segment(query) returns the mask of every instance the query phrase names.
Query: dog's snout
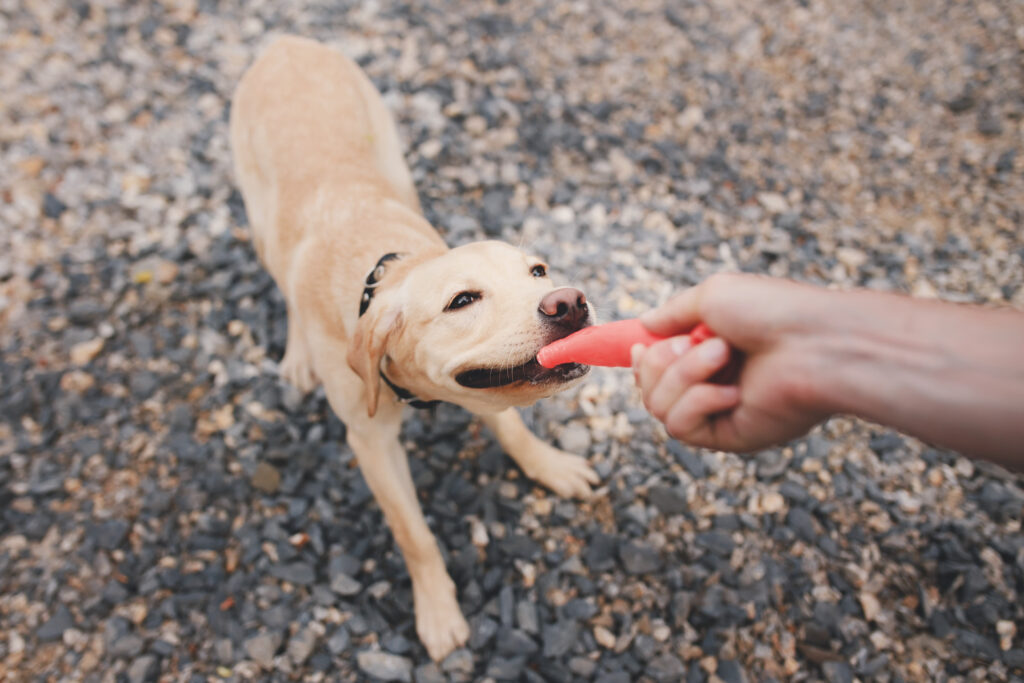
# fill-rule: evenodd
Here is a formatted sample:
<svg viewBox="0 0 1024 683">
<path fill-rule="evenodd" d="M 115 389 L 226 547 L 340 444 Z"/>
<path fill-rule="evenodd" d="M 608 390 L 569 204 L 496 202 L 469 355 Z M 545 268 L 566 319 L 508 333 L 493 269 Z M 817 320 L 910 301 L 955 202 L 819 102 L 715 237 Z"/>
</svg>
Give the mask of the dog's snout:
<svg viewBox="0 0 1024 683">
<path fill-rule="evenodd" d="M 574 329 L 579 329 L 587 319 L 589 314 L 586 298 L 582 291 L 568 287 L 563 287 L 552 291 L 542 298 L 538 309 L 544 319 Z"/>
</svg>

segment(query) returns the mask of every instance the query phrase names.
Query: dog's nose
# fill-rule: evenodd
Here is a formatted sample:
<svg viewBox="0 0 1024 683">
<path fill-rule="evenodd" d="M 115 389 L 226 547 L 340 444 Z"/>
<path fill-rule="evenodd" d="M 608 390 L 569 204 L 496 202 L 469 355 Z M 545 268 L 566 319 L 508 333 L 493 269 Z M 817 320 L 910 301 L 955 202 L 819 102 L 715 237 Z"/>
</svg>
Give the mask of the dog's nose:
<svg viewBox="0 0 1024 683">
<path fill-rule="evenodd" d="M 586 298 L 582 291 L 569 287 L 563 287 L 548 293 L 541 301 L 538 309 L 544 319 L 574 329 L 580 328 L 587 319 L 589 314 Z"/>
</svg>

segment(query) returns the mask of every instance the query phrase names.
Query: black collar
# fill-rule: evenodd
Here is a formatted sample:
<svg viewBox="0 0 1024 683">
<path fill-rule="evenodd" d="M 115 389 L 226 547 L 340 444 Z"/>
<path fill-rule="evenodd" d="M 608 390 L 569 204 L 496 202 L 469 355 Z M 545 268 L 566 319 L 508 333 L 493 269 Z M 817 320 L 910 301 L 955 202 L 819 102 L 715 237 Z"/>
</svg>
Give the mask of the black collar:
<svg viewBox="0 0 1024 683">
<path fill-rule="evenodd" d="M 377 286 L 385 273 L 387 263 L 401 257 L 398 253 L 390 252 L 380 258 L 365 280 L 365 286 L 360 299 L 359 317 L 364 315 L 372 300 Z M 383 370 L 379 370 L 380 376 L 383 380 L 395 394 L 399 402 L 408 404 L 416 408 L 434 408 L 440 401 L 427 401 L 418 399 L 410 391 L 395 384 L 384 374 Z"/>
<path fill-rule="evenodd" d="M 365 285 L 360 300 L 359 316 L 361 317 L 367 310 L 375 293 L 375 289 L 386 270 L 386 264 L 390 261 L 400 258 L 399 254 L 391 251 L 380 258 L 365 280 Z"/>
</svg>

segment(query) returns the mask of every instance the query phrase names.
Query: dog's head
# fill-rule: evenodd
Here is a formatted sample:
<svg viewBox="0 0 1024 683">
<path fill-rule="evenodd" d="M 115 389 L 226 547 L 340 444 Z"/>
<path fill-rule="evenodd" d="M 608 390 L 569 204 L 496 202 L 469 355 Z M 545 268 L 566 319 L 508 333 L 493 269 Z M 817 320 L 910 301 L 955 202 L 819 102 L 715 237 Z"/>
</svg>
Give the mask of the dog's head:
<svg viewBox="0 0 1024 683">
<path fill-rule="evenodd" d="M 583 293 L 573 288 L 554 288 L 544 263 L 505 243 L 489 241 L 464 245 L 407 270 L 399 282 L 384 282 L 366 313 L 360 320 L 348 350 L 348 362 L 365 383 L 369 415 L 374 415 L 380 390 L 380 370 L 393 382 L 421 398 L 453 402 L 475 412 L 493 412 L 512 406 L 527 405 L 566 388 L 586 374 L 588 367 L 570 363 L 549 370 L 536 363 L 539 348 L 591 324 L 593 315 Z"/>
</svg>

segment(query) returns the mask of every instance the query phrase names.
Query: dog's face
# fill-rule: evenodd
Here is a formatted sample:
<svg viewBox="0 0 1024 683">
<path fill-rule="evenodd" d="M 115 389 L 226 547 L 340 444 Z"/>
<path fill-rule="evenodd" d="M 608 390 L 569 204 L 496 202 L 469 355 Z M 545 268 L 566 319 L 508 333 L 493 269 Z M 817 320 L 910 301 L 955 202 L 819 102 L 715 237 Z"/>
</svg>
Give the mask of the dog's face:
<svg viewBox="0 0 1024 683">
<path fill-rule="evenodd" d="M 376 410 L 378 366 L 390 380 L 421 398 L 449 401 L 476 412 L 491 412 L 531 403 L 562 390 L 579 380 L 590 368 L 572 363 L 546 370 L 535 361 L 538 349 L 592 323 L 589 305 L 579 290 L 553 287 L 544 263 L 505 243 L 489 241 L 464 245 L 411 269 L 399 284 L 380 289 L 359 325 L 349 350 L 349 362 L 366 384 L 370 415 Z"/>
</svg>

